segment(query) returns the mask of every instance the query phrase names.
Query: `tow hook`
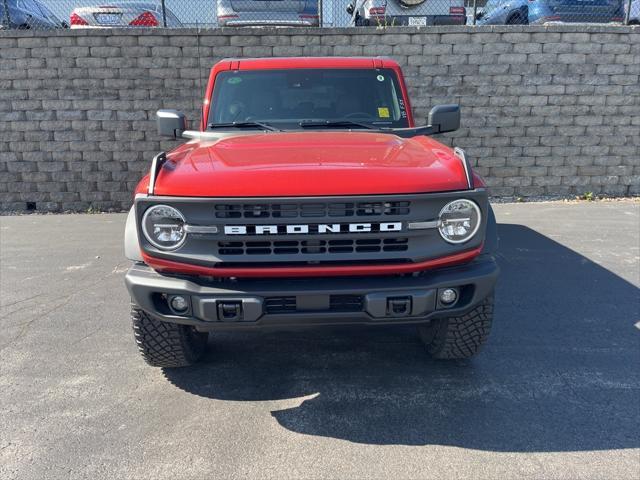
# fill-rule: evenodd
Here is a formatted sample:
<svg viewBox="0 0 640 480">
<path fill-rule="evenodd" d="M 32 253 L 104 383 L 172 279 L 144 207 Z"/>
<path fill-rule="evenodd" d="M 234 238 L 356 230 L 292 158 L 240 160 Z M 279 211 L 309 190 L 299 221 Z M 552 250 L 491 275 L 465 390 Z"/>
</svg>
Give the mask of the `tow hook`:
<svg viewBox="0 0 640 480">
<path fill-rule="evenodd" d="M 225 322 L 234 322 L 242 320 L 242 303 L 238 301 L 221 301 L 217 303 L 217 311 L 219 320 Z"/>
<path fill-rule="evenodd" d="M 410 315 L 412 308 L 412 304 L 411 297 L 389 297 L 387 300 L 387 315 L 393 317 L 404 317 Z"/>
</svg>

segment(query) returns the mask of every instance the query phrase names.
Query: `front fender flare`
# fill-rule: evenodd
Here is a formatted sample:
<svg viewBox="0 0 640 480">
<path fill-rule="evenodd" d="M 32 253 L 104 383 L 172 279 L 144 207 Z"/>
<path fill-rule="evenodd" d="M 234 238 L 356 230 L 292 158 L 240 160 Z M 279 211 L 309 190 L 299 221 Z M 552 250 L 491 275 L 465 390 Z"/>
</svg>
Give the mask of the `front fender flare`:
<svg viewBox="0 0 640 480">
<path fill-rule="evenodd" d="M 481 253 L 484 254 L 492 254 L 496 252 L 498 248 L 499 239 L 498 235 L 495 215 L 491 205 L 489 205 L 487 223 L 485 235 L 485 239 L 483 249 Z"/>
<path fill-rule="evenodd" d="M 135 206 L 132 206 L 128 214 L 126 221 L 124 237 L 124 247 L 125 257 L 136 262 L 142 262 L 143 260 L 141 253 L 136 222 Z"/>
</svg>

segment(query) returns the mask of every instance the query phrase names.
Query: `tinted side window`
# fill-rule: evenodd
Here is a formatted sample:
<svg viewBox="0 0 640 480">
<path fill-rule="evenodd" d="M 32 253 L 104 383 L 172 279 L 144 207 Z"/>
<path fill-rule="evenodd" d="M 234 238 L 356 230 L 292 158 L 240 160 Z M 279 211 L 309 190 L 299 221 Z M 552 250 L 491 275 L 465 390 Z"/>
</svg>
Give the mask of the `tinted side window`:
<svg viewBox="0 0 640 480">
<path fill-rule="evenodd" d="M 45 4 L 38 2 L 36 2 L 39 9 L 42 14 L 46 17 L 52 20 L 56 20 L 57 18 L 46 6 Z"/>
<path fill-rule="evenodd" d="M 38 7 L 36 3 L 32 0 L 19 0 L 17 3 L 18 7 L 27 12 L 39 15 L 41 15 L 40 9 Z"/>
</svg>

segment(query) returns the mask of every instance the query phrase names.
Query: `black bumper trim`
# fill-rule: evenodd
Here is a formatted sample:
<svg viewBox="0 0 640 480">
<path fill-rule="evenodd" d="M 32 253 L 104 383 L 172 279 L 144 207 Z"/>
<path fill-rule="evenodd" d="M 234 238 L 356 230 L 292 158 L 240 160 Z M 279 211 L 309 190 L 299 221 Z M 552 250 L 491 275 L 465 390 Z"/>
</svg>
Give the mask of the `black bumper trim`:
<svg viewBox="0 0 640 480">
<path fill-rule="evenodd" d="M 425 272 L 416 276 L 402 276 L 278 279 L 246 279 L 213 281 L 192 277 L 173 276 L 161 274 L 143 264 L 134 264 L 126 274 L 125 282 L 134 303 L 160 320 L 170 322 L 191 325 L 200 330 L 207 330 L 286 326 L 353 324 L 402 324 L 427 322 L 433 318 L 462 314 L 476 306 L 493 291 L 500 270 L 491 255 L 481 255 L 477 260 L 465 265 Z M 362 311 L 333 311 L 325 309 L 297 310 L 284 313 L 266 314 L 264 299 L 270 297 L 296 297 L 299 305 L 323 305 L 322 297 L 335 295 L 359 295 L 364 299 Z M 189 295 L 191 308 L 187 317 L 175 315 L 158 307 L 158 297 L 162 295 Z M 460 301 L 452 308 L 441 308 L 436 300 L 437 289 L 447 287 L 464 287 Z M 231 322 L 218 319 L 219 306 L 221 302 L 240 302 L 242 306 L 242 317 Z M 389 299 L 409 298 L 410 310 L 404 315 L 393 315 L 388 312 Z"/>
</svg>

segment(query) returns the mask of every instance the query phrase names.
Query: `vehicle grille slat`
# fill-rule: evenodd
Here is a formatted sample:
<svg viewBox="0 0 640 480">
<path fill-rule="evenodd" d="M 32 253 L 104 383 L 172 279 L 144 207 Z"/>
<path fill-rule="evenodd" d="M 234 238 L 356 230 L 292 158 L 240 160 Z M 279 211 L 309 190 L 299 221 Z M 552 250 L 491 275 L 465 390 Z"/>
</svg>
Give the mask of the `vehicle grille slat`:
<svg viewBox="0 0 640 480">
<path fill-rule="evenodd" d="M 297 301 L 295 296 L 281 296 L 277 297 L 264 297 L 264 310 L 266 314 L 287 314 L 304 312 L 308 310 L 298 309 Z M 363 311 L 364 305 L 364 298 L 360 295 L 329 295 L 329 308 L 328 312 L 358 312 Z"/>
<path fill-rule="evenodd" d="M 379 239 L 346 239 L 334 240 L 272 241 L 218 242 L 218 252 L 222 255 L 234 256 L 249 255 L 288 255 L 307 254 L 358 253 L 394 252 L 407 251 L 409 247 L 408 238 Z"/>
<path fill-rule="evenodd" d="M 277 218 L 310 218 L 333 217 L 365 217 L 406 216 L 411 213 L 411 206 L 409 201 L 379 201 L 377 202 L 337 202 L 315 203 L 257 204 L 250 203 L 244 204 L 216 204 L 215 209 L 215 217 L 222 219 L 237 219 L 241 218 L 252 219 Z"/>
</svg>

